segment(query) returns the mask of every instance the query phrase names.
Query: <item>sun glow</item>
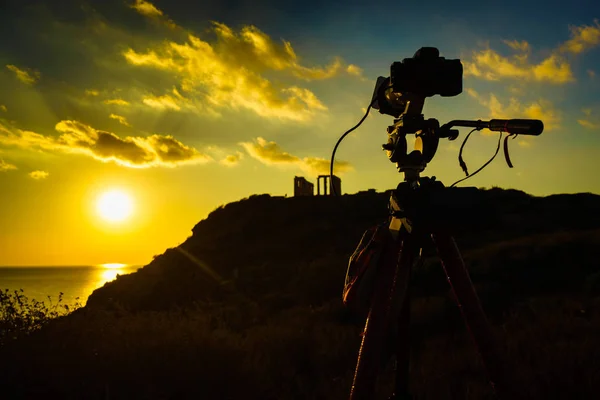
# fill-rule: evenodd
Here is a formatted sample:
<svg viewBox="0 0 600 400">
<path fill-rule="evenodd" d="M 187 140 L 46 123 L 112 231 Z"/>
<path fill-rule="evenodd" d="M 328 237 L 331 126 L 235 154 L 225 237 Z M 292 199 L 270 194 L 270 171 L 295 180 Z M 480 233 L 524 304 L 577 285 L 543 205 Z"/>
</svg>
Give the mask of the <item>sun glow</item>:
<svg viewBox="0 0 600 400">
<path fill-rule="evenodd" d="M 126 220 L 133 213 L 133 203 L 131 197 L 125 192 L 118 190 L 112 190 L 102 194 L 97 201 L 97 212 L 102 219 L 111 222 L 120 222 Z"/>
<path fill-rule="evenodd" d="M 100 267 L 107 269 L 119 269 L 123 268 L 127 266 L 127 264 L 119 263 L 103 263 L 105 264 L 100 264 Z"/>
</svg>

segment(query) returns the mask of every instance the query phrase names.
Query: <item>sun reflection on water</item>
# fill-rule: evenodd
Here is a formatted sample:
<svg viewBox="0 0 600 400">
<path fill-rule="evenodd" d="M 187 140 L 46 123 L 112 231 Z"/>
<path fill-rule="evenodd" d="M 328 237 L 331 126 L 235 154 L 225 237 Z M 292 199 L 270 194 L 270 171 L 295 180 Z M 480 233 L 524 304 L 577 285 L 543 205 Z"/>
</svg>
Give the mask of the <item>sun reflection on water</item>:
<svg viewBox="0 0 600 400">
<path fill-rule="evenodd" d="M 106 263 L 104 264 L 99 264 L 96 269 L 95 273 L 95 277 L 92 282 L 90 282 L 87 289 L 90 293 L 94 290 L 103 286 L 107 283 L 116 279 L 118 275 L 122 275 L 134 272 L 131 265 L 120 263 Z"/>
<path fill-rule="evenodd" d="M 103 285 L 107 282 L 111 281 L 117 278 L 118 273 L 119 275 L 119 270 L 115 268 L 111 269 L 107 269 L 100 271 L 97 286 L 99 287 Z"/>
</svg>

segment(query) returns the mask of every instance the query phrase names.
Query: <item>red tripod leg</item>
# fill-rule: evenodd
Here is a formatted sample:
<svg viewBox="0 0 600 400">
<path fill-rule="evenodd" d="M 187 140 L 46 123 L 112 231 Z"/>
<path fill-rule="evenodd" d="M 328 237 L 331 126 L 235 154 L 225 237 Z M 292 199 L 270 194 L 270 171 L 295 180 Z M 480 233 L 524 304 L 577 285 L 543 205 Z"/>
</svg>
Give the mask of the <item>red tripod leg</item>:
<svg viewBox="0 0 600 400">
<path fill-rule="evenodd" d="M 394 399 L 399 399 L 410 398 L 409 389 L 410 363 L 410 295 L 407 287 L 405 290 L 404 300 L 401 305 L 400 312 L 398 319 L 398 330 L 396 338 L 396 362 Z M 405 280 L 407 283 L 410 279 L 410 271 L 408 275 Z M 397 294 L 400 298 L 400 293 Z"/>
<path fill-rule="evenodd" d="M 390 316 L 392 318 L 397 318 L 396 334 L 394 338 L 394 347 L 396 359 L 395 366 L 395 384 L 394 395 L 390 398 L 397 399 L 405 399 L 410 398 L 409 390 L 410 362 L 410 299 L 409 286 L 412 267 L 415 257 L 420 253 L 420 248 L 414 235 L 403 231 L 400 234 L 404 236 L 404 245 L 398 268 L 396 289 L 396 293 L 394 301 L 395 306 Z"/>
<path fill-rule="evenodd" d="M 390 328 L 391 318 L 396 318 L 400 304 L 396 299 L 403 299 L 408 282 L 405 277 L 410 269 L 413 251 L 409 251 L 410 245 L 410 238 L 404 240 L 400 239 L 396 240 L 390 239 L 390 245 L 384 251 L 382 262 L 378 267 L 376 284 L 371 306 L 364 330 L 353 382 L 350 395 L 350 400 L 373 400 L 377 378 L 381 365 L 381 360 L 384 355 L 385 341 Z"/>
<path fill-rule="evenodd" d="M 436 246 L 445 272 L 464 320 L 482 360 L 489 380 L 497 395 L 502 398 L 511 399 L 519 398 L 515 389 L 508 384 L 515 382 L 508 382 L 508 372 L 504 359 L 500 352 L 489 323 L 471 281 L 470 277 L 458 248 L 452 236 L 445 234 L 432 234 L 431 236 Z"/>
</svg>

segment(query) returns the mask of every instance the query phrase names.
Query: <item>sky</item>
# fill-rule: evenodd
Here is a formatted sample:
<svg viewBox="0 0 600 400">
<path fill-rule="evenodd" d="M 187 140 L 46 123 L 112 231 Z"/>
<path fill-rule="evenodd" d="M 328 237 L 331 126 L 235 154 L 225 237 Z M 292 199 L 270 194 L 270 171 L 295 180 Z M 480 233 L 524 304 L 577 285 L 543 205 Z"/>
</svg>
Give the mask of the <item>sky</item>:
<svg viewBox="0 0 600 400">
<path fill-rule="evenodd" d="M 156 0 L 56 1 L 0 0 L 0 265 L 85 265 L 107 263 L 146 264 L 155 256 L 187 239 L 194 225 L 217 207 L 258 193 L 293 196 L 293 176 L 303 176 L 316 184 L 317 175 L 327 173 L 332 149 L 340 136 L 360 120 L 369 104 L 377 76 L 389 76 L 391 63 L 411 57 L 421 46 L 437 47 L 444 58 L 462 60 L 464 71 L 462 95 L 427 98 L 423 114 L 442 123 L 454 119 L 530 118 L 543 120 L 546 129 L 539 137 L 518 137 L 509 142 L 513 168 L 509 169 L 500 153 L 494 163 L 460 186 L 516 188 L 540 197 L 557 193 L 600 192 L 600 55 L 600 4 L 596 0 L 563 2 L 512 1 L 492 2 L 303 1 L 299 2 L 227 0 L 197 2 Z M 334 172 L 341 177 L 344 194 L 372 188 L 382 191 L 393 188 L 403 179 L 381 149 L 394 118 L 373 110 L 364 123 L 339 146 Z M 458 151 L 466 129 L 456 141 L 441 140 L 438 152 L 425 171 L 448 185 L 465 176 L 458 163 Z M 495 153 L 498 134 L 482 132 L 472 134 L 462 156 L 472 172 Z M 128 199 L 122 220 L 101 212 L 106 193 L 118 193 Z"/>
</svg>

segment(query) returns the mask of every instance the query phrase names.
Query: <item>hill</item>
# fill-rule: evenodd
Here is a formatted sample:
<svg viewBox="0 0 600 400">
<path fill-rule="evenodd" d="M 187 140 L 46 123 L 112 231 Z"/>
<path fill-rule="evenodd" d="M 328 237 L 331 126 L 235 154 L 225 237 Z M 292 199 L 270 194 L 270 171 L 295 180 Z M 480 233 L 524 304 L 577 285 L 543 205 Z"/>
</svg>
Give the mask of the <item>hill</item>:
<svg viewBox="0 0 600 400">
<path fill-rule="evenodd" d="M 200 302 L 212 302 L 241 296 L 281 310 L 286 305 L 319 305 L 340 295 L 348 259 L 365 229 L 386 219 L 388 193 L 367 193 L 359 195 L 348 195 L 341 197 L 305 197 L 287 198 L 258 195 L 218 208 L 192 229 L 192 235 L 178 247 L 169 249 L 136 273 L 121 277 L 94 292 L 88 299 L 87 308 L 100 308 L 115 302 L 132 311 L 168 309 Z M 569 265 L 573 256 L 567 247 L 580 247 L 581 240 L 594 236 L 593 230 L 600 228 L 600 196 L 585 194 L 534 197 L 520 191 L 495 189 L 458 188 L 453 190 L 453 203 L 442 208 L 440 214 L 453 228 L 457 242 L 468 262 L 473 261 L 474 280 L 488 280 L 502 283 L 507 290 L 516 290 L 519 285 L 529 290 L 541 285 L 548 285 L 547 290 L 558 289 L 550 283 L 552 267 L 562 271 L 561 261 Z M 428 293 L 432 293 L 431 287 L 448 288 L 440 269 L 431 266 L 429 273 L 417 274 L 415 284 Z M 583 279 L 594 270 L 595 265 L 580 265 L 576 268 L 569 268 L 569 278 L 560 276 L 560 284 Z M 431 262 L 435 262 L 431 249 L 427 249 Z M 543 282 L 534 282 L 543 271 Z M 553 253 L 565 254 L 564 260 Z"/>
<path fill-rule="evenodd" d="M 40 330 L 1 349 L 0 384 L 8 398 L 33 398 L 42 393 L 46 397 L 104 399 L 138 398 L 277 399 L 342 399 L 347 396 L 360 339 L 361 321 L 341 307 L 341 292 L 348 259 L 366 228 L 387 218 L 387 193 L 366 193 L 346 196 L 285 198 L 257 195 L 218 208 L 192 228 L 192 235 L 182 244 L 155 257 L 151 263 L 132 274 L 121 276 L 92 293 L 83 309 L 57 319 Z M 600 196 L 588 194 L 535 197 L 517 190 L 458 188 L 435 209 L 444 222 L 451 225 L 485 309 L 522 379 L 529 384 L 521 389 L 525 398 L 596 398 L 600 390 L 600 345 L 600 266 L 596 258 L 600 240 Z M 491 398 L 490 390 L 452 298 L 442 269 L 431 247 L 424 248 L 425 264 L 413 272 L 411 341 L 413 350 L 411 383 L 417 399 Z M 390 384 L 389 368 L 379 387 L 384 391 Z"/>
</svg>

